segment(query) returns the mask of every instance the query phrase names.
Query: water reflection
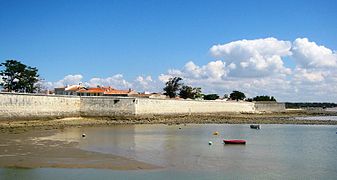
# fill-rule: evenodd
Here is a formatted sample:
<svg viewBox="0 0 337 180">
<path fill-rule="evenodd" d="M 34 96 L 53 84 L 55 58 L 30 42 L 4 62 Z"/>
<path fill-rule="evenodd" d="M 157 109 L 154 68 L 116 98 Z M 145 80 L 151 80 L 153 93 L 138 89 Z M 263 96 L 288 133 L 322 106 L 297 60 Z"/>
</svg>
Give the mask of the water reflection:
<svg viewBox="0 0 337 180">
<path fill-rule="evenodd" d="M 70 140 L 72 135 L 78 138 L 80 148 L 88 150 L 119 155 L 173 169 L 186 171 L 193 170 L 235 173 L 239 173 L 243 171 L 264 173 L 272 177 L 279 174 L 290 173 L 295 176 L 301 177 L 302 174 L 312 173 L 319 174 L 326 173 L 333 174 L 337 174 L 337 141 L 335 132 L 336 126 L 311 126 L 279 125 L 263 125 L 261 130 L 254 130 L 249 128 L 249 125 L 198 125 L 178 126 L 156 125 L 117 125 L 119 126 L 105 127 L 79 128 L 68 129 L 57 137 L 64 137 Z M 226 139 L 246 139 L 248 143 L 244 146 L 230 145 L 224 145 L 221 140 Z M 221 134 L 217 136 L 212 135 L 213 131 L 217 131 Z M 80 138 L 82 133 L 87 133 L 86 138 Z M 208 145 L 209 140 L 213 141 L 213 145 Z"/>
</svg>

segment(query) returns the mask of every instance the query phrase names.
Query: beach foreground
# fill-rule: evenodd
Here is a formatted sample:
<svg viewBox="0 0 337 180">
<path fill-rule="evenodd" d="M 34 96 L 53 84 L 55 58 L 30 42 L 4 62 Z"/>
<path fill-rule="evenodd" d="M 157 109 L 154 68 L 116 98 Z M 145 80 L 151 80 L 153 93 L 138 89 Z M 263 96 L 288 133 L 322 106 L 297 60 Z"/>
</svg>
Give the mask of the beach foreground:
<svg viewBox="0 0 337 180">
<path fill-rule="evenodd" d="M 43 167 L 62 168 L 95 168 L 106 169 L 125 170 L 148 169 L 159 168 L 156 166 L 122 157 L 113 155 L 87 151 L 79 149 L 77 146 L 77 142 L 73 142 L 54 140 L 44 138 L 60 132 L 62 131 L 58 129 L 50 130 L 34 130 L 32 129 L 26 132 L 16 133 L 0 133 L 0 167 L 13 168 L 39 168 Z"/>
<path fill-rule="evenodd" d="M 74 141 L 65 141 L 45 138 L 62 132 L 68 128 L 98 127 L 107 127 L 116 125 L 131 124 L 161 124 L 172 125 L 187 124 L 191 123 L 196 124 L 287 124 L 302 124 L 337 125 L 337 121 L 325 120 L 301 120 L 294 118 L 300 116 L 327 115 L 320 113 L 312 113 L 294 112 L 290 113 L 251 114 L 203 114 L 181 115 L 152 116 L 130 117 L 102 118 L 68 118 L 52 120 L 37 120 L 15 121 L 0 121 L 0 167 L 29 168 L 49 167 L 58 168 L 93 168 L 123 170 L 148 169 L 155 169 L 161 167 L 125 157 L 88 151 L 78 148 L 78 142 Z"/>
</svg>

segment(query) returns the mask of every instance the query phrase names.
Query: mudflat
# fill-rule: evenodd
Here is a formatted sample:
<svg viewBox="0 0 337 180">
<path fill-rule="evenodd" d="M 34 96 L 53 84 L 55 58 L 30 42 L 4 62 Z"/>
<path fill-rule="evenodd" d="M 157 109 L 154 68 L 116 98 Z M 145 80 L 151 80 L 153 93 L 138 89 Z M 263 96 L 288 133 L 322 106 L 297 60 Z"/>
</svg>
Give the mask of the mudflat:
<svg viewBox="0 0 337 180">
<path fill-rule="evenodd" d="M 149 169 L 159 168 L 153 165 L 129 159 L 123 157 L 81 150 L 77 146 L 77 142 L 71 142 L 51 140 L 44 138 L 59 132 L 62 130 L 58 129 L 48 130 L 38 129 L 31 129 L 24 132 L 0 133 L 0 167 L 13 168 L 38 168 L 42 167 L 65 168 L 98 168 L 103 169 L 126 170 Z"/>
</svg>

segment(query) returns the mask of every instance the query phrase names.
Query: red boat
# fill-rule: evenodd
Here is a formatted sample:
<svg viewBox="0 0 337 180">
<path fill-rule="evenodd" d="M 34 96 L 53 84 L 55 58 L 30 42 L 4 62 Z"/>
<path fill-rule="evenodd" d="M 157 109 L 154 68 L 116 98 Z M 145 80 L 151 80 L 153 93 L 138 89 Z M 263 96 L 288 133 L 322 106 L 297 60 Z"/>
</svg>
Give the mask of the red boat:
<svg viewBox="0 0 337 180">
<path fill-rule="evenodd" d="M 232 140 L 224 140 L 222 141 L 226 144 L 246 144 L 246 141 L 244 140 L 234 139 L 230 139 Z"/>
</svg>

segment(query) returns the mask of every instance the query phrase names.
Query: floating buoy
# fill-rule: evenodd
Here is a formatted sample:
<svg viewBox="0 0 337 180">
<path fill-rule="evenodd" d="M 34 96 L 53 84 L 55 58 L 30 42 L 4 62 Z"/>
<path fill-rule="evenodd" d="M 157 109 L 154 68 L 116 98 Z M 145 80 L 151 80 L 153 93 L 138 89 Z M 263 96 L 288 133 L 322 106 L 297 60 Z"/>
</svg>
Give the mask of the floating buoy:
<svg viewBox="0 0 337 180">
<path fill-rule="evenodd" d="M 86 134 L 82 134 L 82 137 L 86 137 Z"/>
<path fill-rule="evenodd" d="M 209 141 L 208 144 L 211 145 L 213 144 L 212 141 Z"/>
<path fill-rule="evenodd" d="M 215 131 L 214 133 L 213 131 L 213 135 L 219 135 L 219 132 Z"/>
</svg>

